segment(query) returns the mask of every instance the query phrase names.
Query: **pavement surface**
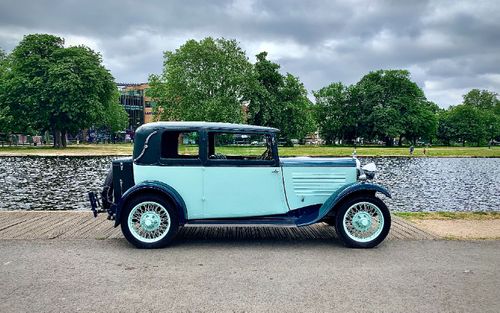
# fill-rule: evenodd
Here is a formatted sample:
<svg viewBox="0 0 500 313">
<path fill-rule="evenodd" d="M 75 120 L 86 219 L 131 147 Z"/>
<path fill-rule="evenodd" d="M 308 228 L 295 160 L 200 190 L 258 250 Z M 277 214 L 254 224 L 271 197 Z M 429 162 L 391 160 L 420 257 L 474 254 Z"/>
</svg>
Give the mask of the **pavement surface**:
<svg viewBox="0 0 500 313">
<path fill-rule="evenodd" d="M 0 312 L 267 312 L 500 312 L 500 241 L 388 240 L 375 249 L 365 250 L 348 249 L 329 239 L 310 239 L 298 241 L 279 239 L 259 241 L 234 238 L 221 238 L 208 240 L 179 240 L 169 248 L 157 250 L 137 250 L 122 239 L 94 240 L 0 240 Z"/>
<path fill-rule="evenodd" d="M 332 227 L 322 224 L 299 228 L 263 227 L 184 227 L 171 247 L 158 250 L 137 250 L 123 239 L 119 228 L 113 228 L 103 215 L 94 220 L 89 212 L 0 212 L 0 312 L 265 312 L 477 312 L 500 312 L 500 241 L 447 241 L 395 216 L 388 239 L 373 250 L 347 249 L 340 244 Z"/>
</svg>

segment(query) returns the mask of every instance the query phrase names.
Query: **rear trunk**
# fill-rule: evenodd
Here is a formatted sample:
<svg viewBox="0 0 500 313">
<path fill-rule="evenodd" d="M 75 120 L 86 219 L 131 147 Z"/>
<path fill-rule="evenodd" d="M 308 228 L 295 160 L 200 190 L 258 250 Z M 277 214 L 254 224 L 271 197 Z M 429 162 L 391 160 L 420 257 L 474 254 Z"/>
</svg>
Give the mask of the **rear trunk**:
<svg viewBox="0 0 500 313">
<path fill-rule="evenodd" d="M 112 161 L 113 173 L 113 179 L 114 195 L 115 203 L 119 202 L 118 201 L 125 192 L 134 185 L 133 164 L 133 160 L 130 156 L 129 158 L 122 158 Z"/>
</svg>

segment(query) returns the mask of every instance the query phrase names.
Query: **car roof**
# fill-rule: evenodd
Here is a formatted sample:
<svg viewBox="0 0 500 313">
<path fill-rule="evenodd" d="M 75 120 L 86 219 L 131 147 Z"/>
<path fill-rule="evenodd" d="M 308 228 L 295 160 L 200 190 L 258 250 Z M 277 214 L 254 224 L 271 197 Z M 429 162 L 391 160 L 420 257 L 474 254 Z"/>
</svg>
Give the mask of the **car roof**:
<svg viewBox="0 0 500 313">
<path fill-rule="evenodd" d="M 181 130 L 197 130 L 201 129 L 210 130 L 236 131 L 249 132 L 279 132 L 279 130 L 275 128 L 244 124 L 221 123 L 217 122 L 186 121 L 170 121 L 168 122 L 154 122 L 145 124 L 140 127 L 137 131 L 143 131 L 147 132 L 160 129 Z"/>
</svg>

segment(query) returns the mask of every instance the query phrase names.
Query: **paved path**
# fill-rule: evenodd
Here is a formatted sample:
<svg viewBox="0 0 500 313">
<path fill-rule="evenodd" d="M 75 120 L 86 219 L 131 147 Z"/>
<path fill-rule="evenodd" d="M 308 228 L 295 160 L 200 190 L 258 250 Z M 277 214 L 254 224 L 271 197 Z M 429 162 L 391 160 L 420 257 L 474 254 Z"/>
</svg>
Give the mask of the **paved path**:
<svg viewBox="0 0 500 313">
<path fill-rule="evenodd" d="M 90 238 L 97 239 L 122 238 L 121 228 L 113 228 L 113 222 L 106 220 L 105 214 L 102 214 L 95 220 L 90 211 L 0 211 L 0 239 L 86 239 Z M 336 235 L 334 229 L 324 224 L 318 224 L 307 227 L 297 228 L 269 227 L 186 227 L 182 229 L 178 237 L 180 240 L 185 239 L 193 240 L 216 239 L 224 238 L 242 240 L 299 240 L 334 239 Z M 429 239 L 437 239 L 437 237 L 415 226 L 415 225 L 393 216 L 393 221 L 389 239 L 412 239 L 416 240 Z"/>
<path fill-rule="evenodd" d="M 375 249 L 367 250 L 346 249 L 330 239 L 313 239 L 294 241 L 279 238 L 263 241 L 245 241 L 221 238 L 208 240 L 181 240 L 169 248 L 157 250 L 135 250 L 123 239 L 94 240 L 0 240 L 0 312 L 263 312 L 500 312 L 500 241 L 483 241 L 477 242 L 430 240 L 388 240 Z"/>
</svg>

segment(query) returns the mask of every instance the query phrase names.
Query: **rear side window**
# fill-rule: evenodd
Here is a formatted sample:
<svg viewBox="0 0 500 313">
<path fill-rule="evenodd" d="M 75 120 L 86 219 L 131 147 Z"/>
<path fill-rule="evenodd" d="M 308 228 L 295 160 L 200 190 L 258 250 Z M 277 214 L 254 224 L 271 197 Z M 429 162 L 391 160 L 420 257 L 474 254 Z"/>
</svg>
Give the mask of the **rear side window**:
<svg viewBox="0 0 500 313">
<path fill-rule="evenodd" d="M 273 162 L 272 144 L 271 137 L 267 134 L 255 134 L 233 133 L 211 132 L 209 135 L 208 160 L 228 160 L 252 162 Z"/>
<path fill-rule="evenodd" d="M 162 134 L 161 155 L 162 158 L 175 159 L 199 159 L 199 136 L 198 132 L 194 131 L 183 132 L 175 131 L 166 131 Z"/>
</svg>

